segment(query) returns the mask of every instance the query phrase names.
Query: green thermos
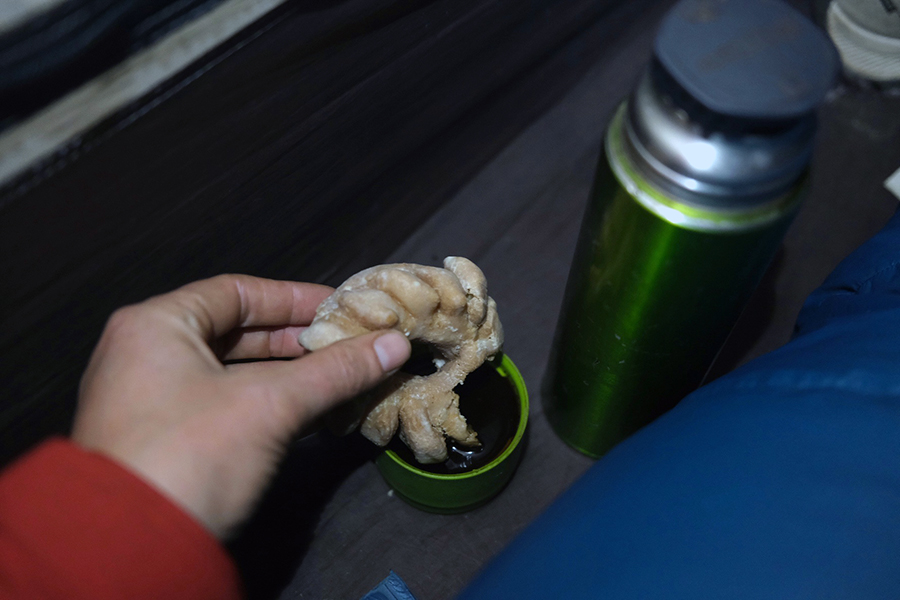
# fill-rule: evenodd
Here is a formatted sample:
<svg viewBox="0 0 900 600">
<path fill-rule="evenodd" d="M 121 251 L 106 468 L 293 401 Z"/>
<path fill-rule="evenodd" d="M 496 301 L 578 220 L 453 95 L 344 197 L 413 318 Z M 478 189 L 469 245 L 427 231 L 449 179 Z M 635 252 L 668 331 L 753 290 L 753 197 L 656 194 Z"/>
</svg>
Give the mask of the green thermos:
<svg viewBox="0 0 900 600">
<path fill-rule="evenodd" d="M 559 437 L 580 451 L 595 458 L 667 410 L 699 386 L 776 251 L 804 195 L 815 124 L 815 111 L 836 78 L 838 57 L 828 38 L 804 17 L 779 0 L 685 0 L 676 4 L 663 20 L 654 47 L 654 57 L 633 93 L 619 108 L 608 127 L 604 147 L 577 246 L 543 389 L 545 414 Z"/>
</svg>

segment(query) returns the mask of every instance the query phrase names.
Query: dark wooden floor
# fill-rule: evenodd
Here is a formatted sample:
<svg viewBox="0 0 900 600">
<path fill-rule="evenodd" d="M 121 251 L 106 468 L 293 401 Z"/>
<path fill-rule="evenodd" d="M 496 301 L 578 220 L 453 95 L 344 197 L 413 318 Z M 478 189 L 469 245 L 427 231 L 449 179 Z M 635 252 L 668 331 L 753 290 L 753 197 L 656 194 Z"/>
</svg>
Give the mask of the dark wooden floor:
<svg viewBox="0 0 900 600">
<path fill-rule="evenodd" d="M 346 0 L 337 3 L 287 2 L 188 69 L 68 143 L 16 179 L 0 184 L 0 345 L 0 377 L 5 391 L 0 405 L 0 465 L 48 434 L 65 432 L 71 419 L 78 379 L 105 320 L 115 308 L 220 272 L 245 272 L 268 277 L 338 283 L 357 270 L 383 260 L 502 147 L 563 95 L 604 51 L 606 38 L 639 15 L 654 0 L 535 0 Z"/>
<path fill-rule="evenodd" d="M 532 396 L 529 446 L 517 476 L 499 498 L 475 511 L 454 517 L 421 513 L 391 494 L 370 461 L 374 451 L 364 441 L 347 445 L 326 435 L 300 443 L 256 519 L 233 547 L 253 593 L 265 598 L 286 584 L 280 598 L 353 598 L 363 595 L 392 569 L 403 577 L 421 600 L 448 598 L 456 594 L 481 566 L 577 477 L 592 462 L 557 441 L 542 418 L 538 389 L 605 122 L 620 99 L 626 95 L 647 59 L 655 20 L 664 11 L 661 4 L 626 30 L 605 33 L 603 59 L 596 62 L 582 83 L 503 151 L 386 259 L 437 265 L 446 255 L 467 255 L 483 268 L 489 280 L 489 293 L 498 301 L 506 335 L 505 351 L 521 369 Z M 331 452 L 332 459 L 308 465 L 309 457 Z M 308 498 L 310 483 L 317 487 L 315 501 Z"/>
<path fill-rule="evenodd" d="M 505 149 L 397 250 L 389 259 L 437 264 L 447 254 L 462 254 L 475 260 L 486 272 L 507 333 L 506 350 L 523 372 L 532 398 L 529 447 L 519 471 L 507 489 L 489 505 L 462 516 L 439 516 L 419 512 L 392 495 L 369 461 L 364 444 L 345 454 L 344 474 L 331 473 L 318 503 L 307 504 L 302 485 L 315 468 L 305 471 L 309 448 L 291 457 L 293 484 L 280 482 L 306 510 L 313 509 L 317 516 L 306 522 L 313 532 L 294 548 L 298 563 L 283 565 L 293 576 L 280 598 L 358 598 L 392 569 L 402 576 L 421 600 L 450 598 L 499 550 L 593 462 L 562 445 L 543 419 L 539 388 L 604 124 L 619 99 L 626 93 L 647 57 L 657 12 L 651 12 L 610 42 L 606 52 L 576 88 Z M 881 184 L 900 163 L 900 99 L 843 86 L 823 108 L 811 194 L 787 236 L 784 246 L 713 370 L 713 378 L 787 341 L 804 298 L 847 253 L 880 228 L 894 211 L 897 201 Z M 247 555 L 259 552 L 246 543 L 237 547 L 252 586 L 274 570 L 255 568 Z M 289 507 L 270 500 L 269 526 L 282 527 L 285 522 L 272 514 Z M 334 447 L 334 440 L 306 440 L 307 447 Z"/>
<path fill-rule="evenodd" d="M 253 64 L 249 57 L 176 96 L 167 111 L 123 130 L 130 145 L 150 141 L 130 183 L 112 170 L 114 147 L 100 146 L 81 167 L 43 181 L 37 217 L 48 218 L 70 193 L 87 207 L 66 209 L 69 218 L 55 229 L 37 232 L 12 230 L 28 190 L 0 196 L 0 216 L 8 217 L 0 249 L 33 253 L 19 264 L 5 262 L 0 273 L 12 291 L 4 299 L 1 375 L 9 396 L 24 402 L 4 409 L 0 429 L 21 435 L 0 448 L 7 457 L 21 449 L 34 434 L 59 426 L 72 397 L 59 398 L 60 390 L 72 393 L 81 363 L 110 307 L 225 265 L 261 274 L 336 282 L 360 266 L 384 260 L 437 264 L 448 253 L 471 257 L 484 269 L 506 330 L 506 352 L 519 365 L 531 393 L 530 437 L 522 465 L 508 488 L 490 504 L 464 515 L 440 516 L 416 511 L 391 494 L 371 462 L 375 449 L 360 438 L 335 439 L 323 433 L 298 441 L 257 513 L 230 547 L 243 571 L 251 598 L 353 599 L 361 596 L 394 569 L 421 600 L 448 599 L 593 462 L 560 443 L 543 419 L 539 388 L 605 123 L 646 62 L 656 22 L 667 2 L 642 4 L 640 17 L 601 23 L 584 3 L 563 21 L 584 17 L 588 24 L 564 34 L 543 29 L 545 59 L 527 58 L 516 64 L 498 54 L 488 64 L 502 80 L 447 119 L 440 115 L 441 99 L 432 95 L 418 123 L 426 123 L 428 115 L 444 118 L 428 137 L 404 129 L 405 145 L 390 156 L 378 154 L 379 136 L 394 135 L 387 123 L 361 138 L 345 127 L 346 155 L 332 148 L 333 158 L 356 174 L 345 182 L 333 168 L 322 169 L 322 181 L 311 175 L 321 163 L 303 165 L 298 140 L 324 141 L 327 119 L 315 110 L 307 121 L 291 121 L 290 98 L 274 86 L 249 105 L 243 85 L 267 84 L 265 79 L 240 82 Z M 714 368 L 713 377 L 787 341 L 803 299 L 841 259 L 888 220 L 898 202 L 881 184 L 900 163 L 900 99 L 844 86 L 834 94 L 823 109 L 811 195 L 788 234 L 782 250 Z M 374 237 L 354 240 L 326 270 L 311 269 L 346 234 L 321 232 L 280 256 L 277 246 L 301 228 L 279 226 L 303 206 L 296 194 L 320 194 L 313 202 L 324 207 L 343 194 L 365 194 L 375 211 L 359 216 L 395 230 L 399 243 L 385 244 Z M 239 125 L 235 140 L 247 142 L 246 158 L 258 166 L 245 181 L 226 172 L 203 129 Z M 262 41 L 255 59 L 278 57 L 273 70 L 302 88 L 309 63 L 281 55 L 285 37 Z M 511 45 L 540 23 L 524 12 L 503 16 L 499 3 L 486 2 L 488 13 Z M 421 19 L 414 9 L 451 10 L 453 3 L 384 2 L 373 18 L 386 26 L 400 18 Z M 159 170 L 173 156 L 188 157 L 203 154 L 207 188 L 182 173 Z M 290 135 L 255 138 L 250 133 L 274 105 L 291 125 Z M 397 215 L 390 194 L 410 194 L 430 188 L 418 215 Z M 352 46 L 352 26 L 336 52 L 323 57 L 350 69 L 364 52 Z M 118 190 L 138 193 L 99 213 L 113 220 L 96 220 L 90 198 Z M 366 84 L 371 92 L 405 84 L 400 67 L 390 67 Z M 226 112 L 199 112 L 197 98 L 216 86 L 235 86 L 215 105 Z M 68 352 L 76 355 L 53 376 L 35 377 L 34 361 L 50 362 Z M 258 206 L 277 207 L 246 230 L 240 225 Z M 121 252 L 112 255 L 93 245 L 92 235 L 113 241 Z M 544 77 L 502 78 L 504 69 L 544 73 Z M 346 90 L 322 106 L 338 108 L 357 92 Z M 359 3 L 346 2 L 334 16 L 349 19 Z M 77 252 L 66 255 L 58 240 L 75 240 Z M 176 196 L 165 211 L 153 202 L 174 192 Z M 472 133 L 482 131 L 494 136 L 490 144 Z M 474 158 L 461 164 L 451 158 L 468 153 Z M 449 140 L 436 152 L 432 140 Z M 562 80 L 550 75 L 569 66 Z M 205 212 L 225 208 L 215 219 Z M 166 245 L 180 239 L 177 253 Z M 101 297 L 90 305 L 80 297 Z M 415 205 L 413 195 L 399 206 Z"/>
</svg>

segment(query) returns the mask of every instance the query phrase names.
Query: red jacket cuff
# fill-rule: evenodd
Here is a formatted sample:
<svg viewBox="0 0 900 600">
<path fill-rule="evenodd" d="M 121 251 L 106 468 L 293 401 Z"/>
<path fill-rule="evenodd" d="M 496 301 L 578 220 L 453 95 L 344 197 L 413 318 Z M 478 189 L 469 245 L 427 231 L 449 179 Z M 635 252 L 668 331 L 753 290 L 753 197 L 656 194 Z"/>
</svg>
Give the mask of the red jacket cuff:
<svg viewBox="0 0 900 600">
<path fill-rule="evenodd" d="M 233 562 L 217 541 L 200 524 L 134 474 L 108 458 L 85 450 L 66 440 L 55 439 L 42 444 L 9 467 L 0 477 L 0 597 L 88 599 L 162 599 L 172 600 L 235 599 L 240 598 L 240 582 Z"/>
</svg>

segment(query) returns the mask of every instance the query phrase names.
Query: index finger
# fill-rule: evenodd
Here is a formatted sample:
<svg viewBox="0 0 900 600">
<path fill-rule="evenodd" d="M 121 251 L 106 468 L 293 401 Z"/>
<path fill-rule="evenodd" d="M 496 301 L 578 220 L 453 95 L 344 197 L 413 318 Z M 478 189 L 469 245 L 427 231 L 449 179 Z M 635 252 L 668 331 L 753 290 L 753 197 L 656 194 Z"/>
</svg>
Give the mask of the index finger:
<svg viewBox="0 0 900 600">
<path fill-rule="evenodd" d="M 335 290 L 327 286 L 309 283 L 272 280 L 245 275 L 227 274 L 191 283 L 169 293 L 153 298 L 148 301 L 165 310 L 186 324 L 207 340 L 212 340 L 236 328 L 296 325 L 307 325 L 314 318 L 316 307 Z"/>
</svg>

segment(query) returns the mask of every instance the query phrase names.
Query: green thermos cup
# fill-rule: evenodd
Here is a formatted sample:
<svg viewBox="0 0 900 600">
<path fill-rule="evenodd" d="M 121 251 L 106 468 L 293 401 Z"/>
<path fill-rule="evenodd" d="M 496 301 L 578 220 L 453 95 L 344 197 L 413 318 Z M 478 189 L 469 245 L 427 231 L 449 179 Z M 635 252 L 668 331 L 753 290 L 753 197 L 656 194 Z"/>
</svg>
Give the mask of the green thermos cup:
<svg viewBox="0 0 900 600">
<path fill-rule="evenodd" d="M 543 388 L 544 412 L 557 434 L 572 447 L 595 458 L 667 410 L 699 386 L 774 255 L 804 195 L 815 125 L 815 110 L 836 78 L 838 59 L 831 42 L 809 21 L 779 0 L 684 0 L 673 7 L 661 24 L 654 47 L 654 57 L 632 94 L 619 108 L 610 123 L 577 246 Z"/>
</svg>

